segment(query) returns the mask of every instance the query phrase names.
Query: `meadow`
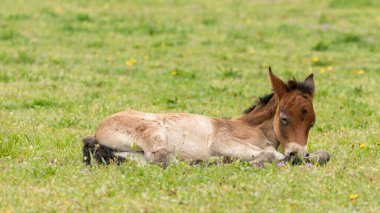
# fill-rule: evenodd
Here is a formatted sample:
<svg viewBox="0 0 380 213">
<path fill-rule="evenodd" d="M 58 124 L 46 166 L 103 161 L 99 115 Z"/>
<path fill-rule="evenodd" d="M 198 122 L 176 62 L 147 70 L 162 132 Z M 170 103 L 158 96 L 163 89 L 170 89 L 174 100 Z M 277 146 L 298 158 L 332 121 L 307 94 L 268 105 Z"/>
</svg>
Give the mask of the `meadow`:
<svg viewBox="0 0 380 213">
<path fill-rule="evenodd" d="M 1 0 L 0 5 L 0 212 L 207 212 L 380 212 L 380 206 L 380 38 L 380 2 L 371 0 L 291 1 L 234 1 L 230 0 L 190 1 L 179 0 L 101 1 L 69 0 L 65 1 L 23 0 Z M 272 67 L 274 73 L 285 80 L 294 77 L 301 80 L 313 72 L 316 83 L 316 95 L 314 101 L 317 123 L 310 133 L 308 145 L 311 151 L 322 149 L 329 151 L 333 159 L 324 167 L 270 165 L 264 169 L 253 168 L 243 161 L 225 165 L 199 165 L 191 166 L 181 163 L 164 168 L 153 165 L 142 166 L 129 162 L 119 165 L 89 167 L 82 163 L 81 138 L 93 134 L 99 122 L 110 114 L 130 108 L 152 112 L 189 112 L 215 117 L 236 118 L 260 96 L 271 92 L 267 74 L 268 66 Z"/>
</svg>

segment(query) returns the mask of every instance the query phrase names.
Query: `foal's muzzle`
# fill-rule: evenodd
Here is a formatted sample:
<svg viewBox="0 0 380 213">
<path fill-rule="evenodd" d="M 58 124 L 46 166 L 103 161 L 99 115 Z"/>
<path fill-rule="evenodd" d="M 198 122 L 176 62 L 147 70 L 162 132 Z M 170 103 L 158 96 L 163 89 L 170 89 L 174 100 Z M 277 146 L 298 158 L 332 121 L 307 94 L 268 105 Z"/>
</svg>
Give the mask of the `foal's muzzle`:
<svg viewBox="0 0 380 213">
<path fill-rule="evenodd" d="M 288 144 L 287 144 L 284 151 L 285 156 L 290 160 L 291 159 L 292 159 L 296 162 L 302 161 L 305 157 L 307 154 L 308 156 L 307 146 L 305 145 L 301 145 L 298 143 L 293 142 Z"/>
</svg>

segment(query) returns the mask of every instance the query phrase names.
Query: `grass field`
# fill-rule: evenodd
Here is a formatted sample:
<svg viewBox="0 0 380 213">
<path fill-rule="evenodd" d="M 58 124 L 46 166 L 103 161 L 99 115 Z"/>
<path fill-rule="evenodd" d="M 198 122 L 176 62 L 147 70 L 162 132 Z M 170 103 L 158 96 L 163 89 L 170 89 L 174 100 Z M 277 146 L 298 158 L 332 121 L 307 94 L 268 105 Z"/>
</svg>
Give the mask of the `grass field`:
<svg viewBox="0 0 380 213">
<path fill-rule="evenodd" d="M 0 212 L 101 212 L 110 211 L 139 212 L 205 212 L 380 212 L 380 85 L 380 3 L 372 0 L 290 1 L 150 1 L 85 1 L 1 0 L 0 8 Z M 142 168 L 133 163 L 118 165 L 88 167 L 82 163 L 81 138 L 93 134 L 98 123 L 110 114 L 130 108 L 152 112 L 188 112 L 217 117 L 238 117 L 258 96 L 271 92 L 266 72 L 269 64 L 275 73 L 284 79 L 295 77 L 301 80 L 313 71 L 316 82 L 316 96 L 314 102 L 317 120 L 309 138 L 309 150 L 326 149 L 333 155 L 332 161 L 326 167 L 286 166 L 282 167 L 270 166 L 265 169 L 252 168 L 244 162 L 215 166 L 178 164 L 165 169 L 152 165 Z"/>
</svg>

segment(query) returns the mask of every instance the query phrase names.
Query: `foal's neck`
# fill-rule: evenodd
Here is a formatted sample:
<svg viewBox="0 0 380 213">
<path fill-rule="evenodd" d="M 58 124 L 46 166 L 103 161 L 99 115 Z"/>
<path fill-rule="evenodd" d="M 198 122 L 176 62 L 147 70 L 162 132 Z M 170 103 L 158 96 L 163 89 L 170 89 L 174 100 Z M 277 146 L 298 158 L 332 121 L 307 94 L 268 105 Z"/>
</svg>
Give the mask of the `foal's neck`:
<svg viewBox="0 0 380 213">
<path fill-rule="evenodd" d="M 265 104 L 258 103 L 254 108 L 254 109 L 246 114 L 244 114 L 240 117 L 235 120 L 237 120 L 247 124 L 250 126 L 255 127 L 259 126 L 261 124 L 266 121 L 271 120 L 274 118 L 276 111 L 278 103 L 278 99 L 277 95 L 273 95 L 273 97 Z"/>
<path fill-rule="evenodd" d="M 266 103 L 265 104 L 259 103 L 255 106 L 253 110 L 247 113 L 236 119 L 238 121 L 255 128 L 261 130 L 268 140 L 271 141 L 276 148 L 278 147 L 279 143 L 278 139 L 274 132 L 273 127 L 273 121 L 276 111 L 278 104 L 278 99 L 277 95 L 273 95 L 273 97 Z"/>
</svg>

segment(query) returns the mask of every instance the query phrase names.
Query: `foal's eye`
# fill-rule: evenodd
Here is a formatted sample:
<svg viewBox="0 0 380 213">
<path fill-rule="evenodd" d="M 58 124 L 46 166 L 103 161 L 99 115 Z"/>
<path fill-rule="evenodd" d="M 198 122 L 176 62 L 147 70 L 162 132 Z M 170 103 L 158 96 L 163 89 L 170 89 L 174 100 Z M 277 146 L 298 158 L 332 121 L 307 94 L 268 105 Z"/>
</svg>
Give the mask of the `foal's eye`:
<svg viewBox="0 0 380 213">
<path fill-rule="evenodd" d="M 285 113 L 281 113 L 280 116 L 281 123 L 284 125 L 287 125 L 289 122 L 289 118 Z"/>
<path fill-rule="evenodd" d="M 281 123 L 285 125 L 288 123 L 288 119 L 284 117 L 282 118 L 281 119 Z"/>
</svg>

